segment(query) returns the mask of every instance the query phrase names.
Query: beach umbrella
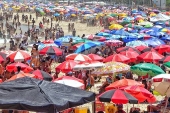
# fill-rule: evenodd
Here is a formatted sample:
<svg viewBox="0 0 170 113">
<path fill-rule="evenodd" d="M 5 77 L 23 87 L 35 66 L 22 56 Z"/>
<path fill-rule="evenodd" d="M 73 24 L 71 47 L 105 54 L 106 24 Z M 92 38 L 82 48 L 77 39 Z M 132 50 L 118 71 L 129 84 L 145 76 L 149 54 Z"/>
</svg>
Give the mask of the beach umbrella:
<svg viewBox="0 0 170 113">
<path fill-rule="evenodd" d="M 135 48 L 130 47 L 126 46 L 124 47 L 119 48 L 118 47 L 117 52 L 127 51 L 131 50 L 129 51 L 134 51 L 138 53 L 139 55 L 140 53 L 140 51 Z"/>
<path fill-rule="evenodd" d="M 61 15 L 59 13 L 55 13 L 54 16 L 57 17 Z"/>
<path fill-rule="evenodd" d="M 139 103 L 146 101 L 150 103 L 152 103 L 156 102 L 156 99 L 152 93 L 143 87 L 141 87 L 137 85 L 132 85 L 134 86 L 129 86 L 121 88 L 122 89 L 133 96 L 137 99 L 138 99 Z"/>
<path fill-rule="evenodd" d="M 66 56 L 66 60 L 71 60 L 83 62 L 88 62 L 93 60 L 88 56 L 83 54 L 79 54 L 73 53 L 74 54 L 70 54 Z"/>
<path fill-rule="evenodd" d="M 145 52 L 139 55 L 138 58 L 140 60 L 142 60 L 146 62 L 157 62 L 164 57 L 163 56 L 163 55 L 160 54 L 155 51 L 151 51 L 153 50 L 146 52 Z"/>
<path fill-rule="evenodd" d="M 130 60 L 130 62 L 136 62 L 137 58 L 139 55 L 137 52 L 133 51 L 123 51 L 119 53 L 122 54 L 129 58 Z"/>
<path fill-rule="evenodd" d="M 136 104 L 138 103 L 138 100 L 136 98 L 129 94 L 121 90 L 117 89 L 115 89 L 106 91 L 105 92 L 98 96 L 100 101 L 103 102 L 110 102 L 108 103 L 112 102 L 118 104 L 125 104 L 129 103 Z"/>
<path fill-rule="evenodd" d="M 56 72 L 61 71 L 65 73 L 67 73 L 73 70 L 74 66 L 79 62 L 77 62 L 73 60 L 68 60 L 66 61 L 65 61 L 60 64 L 55 68 Z"/>
<path fill-rule="evenodd" d="M 80 46 L 84 44 L 85 43 L 79 43 L 75 44 L 72 46 L 70 47 L 74 50 L 75 50 L 79 48 Z"/>
<path fill-rule="evenodd" d="M 103 42 L 108 46 L 113 46 L 117 47 L 123 45 L 123 42 L 119 40 L 108 40 Z"/>
<path fill-rule="evenodd" d="M 31 59 L 31 57 L 30 53 L 26 52 L 28 51 L 19 50 L 17 51 L 16 51 L 8 55 L 7 57 L 10 58 L 11 61 L 15 61 L 18 62 L 22 61 L 26 61 L 30 59 Z"/>
<path fill-rule="evenodd" d="M 154 49 L 158 51 L 158 53 L 162 54 L 162 53 L 166 52 L 170 52 L 170 45 L 161 45 L 154 48 Z"/>
<path fill-rule="evenodd" d="M 91 48 L 102 45 L 102 43 L 98 42 L 87 42 L 83 44 L 74 52 L 76 53 L 80 53 Z"/>
<path fill-rule="evenodd" d="M 104 67 L 105 64 L 101 63 L 103 62 L 95 61 L 91 61 L 90 63 L 86 63 L 80 64 L 75 65 L 73 69 L 74 71 L 83 70 L 91 70 Z"/>
<path fill-rule="evenodd" d="M 6 70 L 10 72 L 14 71 L 15 73 L 17 71 L 17 67 L 21 67 L 21 70 L 25 72 L 29 72 L 34 71 L 32 70 L 34 69 L 29 66 L 25 64 L 18 62 L 17 63 L 13 63 L 6 66 Z"/>
<path fill-rule="evenodd" d="M 54 80 L 53 81 L 53 82 L 66 85 L 69 86 L 77 88 L 84 89 L 85 87 L 83 80 L 73 77 L 67 76 L 63 76 L 58 78 Z"/>
<path fill-rule="evenodd" d="M 140 75 L 138 76 L 143 76 L 147 75 L 154 76 L 160 74 L 164 74 L 165 72 L 158 66 L 154 64 L 150 63 L 140 63 L 138 64 L 137 64 L 133 66 L 131 66 L 131 71 L 135 74 Z"/>
<path fill-rule="evenodd" d="M 124 27 L 118 24 L 111 24 L 113 25 L 109 26 L 110 31 L 111 30 L 115 29 L 116 30 L 122 29 Z"/>
<path fill-rule="evenodd" d="M 48 40 L 46 40 L 41 43 L 47 44 L 51 44 L 55 42 L 51 39 Z"/>
<path fill-rule="evenodd" d="M 40 80 L 28 77 L 23 77 L 12 81 L 8 81 L 1 84 L 0 85 L 0 94 L 2 98 L 0 101 L 0 109 L 8 109 L 23 110 L 39 112 L 45 112 L 54 113 L 62 111 L 66 109 L 78 106 L 87 103 L 95 101 L 95 94 L 91 92 L 86 91 L 61 84 L 57 83 L 50 82 L 42 80 Z M 14 97 L 15 94 L 15 99 Z"/>
<path fill-rule="evenodd" d="M 41 43 L 40 43 L 38 46 L 38 50 L 40 50 L 44 48 L 49 46 L 53 46 L 57 47 L 59 46 L 54 43 L 45 44 Z M 32 46 L 31 44 L 30 46 Z"/>
<path fill-rule="evenodd" d="M 127 36 L 131 35 L 130 34 L 122 29 L 118 30 L 113 34 L 116 35 Z"/>
<path fill-rule="evenodd" d="M 104 59 L 104 62 L 109 62 L 113 61 L 118 62 L 127 62 L 131 59 L 125 56 L 126 55 L 118 54 L 114 54 L 110 56 L 109 56 Z"/>
<path fill-rule="evenodd" d="M 161 63 L 170 61 L 170 55 L 168 55 L 164 56 L 162 59 L 161 58 L 159 62 Z"/>
<path fill-rule="evenodd" d="M 37 78 L 36 75 L 28 73 L 20 72 L 18 74 L 14 75 L 9 79 L 6 81 L 9 81 L 14 80 L 19 78 L 26 77 L 26 76 L 29 77 L 33 78 Z"/>
<path fill-rule="evenodd" d="M 170 86 L 169 82 L 170 78 L 170 74 L 160 74 L 152 78 L 152 80 L 154 87 L 155 91 L 159 92 L 159 95 L 160 93 L 163 97 L 165 95 L 169 97 L 170 95 Z"/>
<path fill-rule="evenodd" d="M 136 41 L 133 41 L 126 43 L 126 46 L 134 47 L 143 45 L 144 46 L 148 46 L 148 44 L 144 42 L 138 40 L 134 40 Z"/>
<path fill-rule="evenodd" d="M 138 85 L 136 86 L 144 87 L 144 85 L 139 82 L 135 81 L 136 80 L 128 79 L 125 78 L 114 82 L 105 88 L 107 90 L 116 89 L 128 86 Z"/>
<path fill-rule="evenodd" d="M 105 63 L 104 67 L 93 70 L 92 73 L 94 75 L 109 75 L 115 73 L 117 73 L 126 72 L 130 70 L 130 66 L 126 64 L 119 62 L 109 62 Z"/>
<path fill-rule="evenodd" d="M 150 39 L 143 41 L 150 46 L 154 47 L 162 45 L 165 45 L 165 42 L 157 38 L 150 38 Z"/>
<path fill-rule="evenodd" d="M 62 55 L 62 51 L 58 48 L 55 46 L 48 46 L 46 47 L 45 47 L 39 51 L 40 54 L 44 54 L 53 55 L 58 55 L 56 56 L 61 55 Z"/>
<path fill-rule="evenodd" d="M 142 53 L 152 51 L 158 52 L 156 50 L 151 47 L 147 47 L 149 48 L 146 48 L 141 51 Z"/>
<path fill-rule="evenodd" d="M 104 58 L 98 55 L 94 54 L 88 54 L 89 57 L 94 61 L 103 61 Z"/>
<path fill-rule="evenodd" d="M 143 50 L 149 47 L 142 45 L 134 47 L 140 51 L 144 51 Z"/>
<path fill-rule="evenodd" d="M 170 68 L 170 61 L 167 62 L 162 65 L 164 65 L 169 68 Z"/>
<path fill-rule="evenodd" d="M 38 70 L 34 70 L 34 71 L 30 73 L 33 74 L 37 77 L 37 78 L 41 80 L 52 81 L 53 78 L 52 77 L 50 74 L 44 71 L 37 69 Z"/>
<path fill-rule="evenodd" d="M 111 34 L 103 32 L 100 32 L 96 35 L 99 36 L 110 37 L 111 35 Z"/>
</svg>

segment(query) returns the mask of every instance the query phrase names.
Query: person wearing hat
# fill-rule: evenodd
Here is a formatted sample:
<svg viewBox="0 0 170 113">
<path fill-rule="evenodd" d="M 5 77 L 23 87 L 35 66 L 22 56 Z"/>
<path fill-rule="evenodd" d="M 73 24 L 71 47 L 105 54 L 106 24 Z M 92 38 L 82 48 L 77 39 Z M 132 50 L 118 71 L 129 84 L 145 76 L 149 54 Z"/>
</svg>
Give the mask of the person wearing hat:
<svg viewBox="0 0 170 113">
<path fill-rule="evenodd" d="M 123 105 L 121 104 L 117 104 L 117 109 L 116 113 L 126 113 L 123 109 Z"/>
</svg>

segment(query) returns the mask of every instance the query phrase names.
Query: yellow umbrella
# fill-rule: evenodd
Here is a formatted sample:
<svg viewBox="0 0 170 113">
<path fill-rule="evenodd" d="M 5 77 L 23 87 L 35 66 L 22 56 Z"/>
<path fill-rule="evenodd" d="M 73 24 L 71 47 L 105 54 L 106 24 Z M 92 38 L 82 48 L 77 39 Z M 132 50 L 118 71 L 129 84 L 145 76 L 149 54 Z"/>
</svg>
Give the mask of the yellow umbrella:
<svg viewBox="0 0 170 113">
<path fill-rule="evenodd" d="M 150 16 L 152 17 L 157 15 L 155 13 L 151 13 Z"/>
<path fill-rule="evenodd" d="M 111 24 L 113 25 L 109 26 L 110 31 L 111 30 L 115 29 L 116 30 L 123 28 L 123 26 L 118 24 Z"/>
<path fill-rule="evenodd" d="M 71 14 L 71 16 L 75 17 L 76 15 L 75 14 Z"/>
<path fill-rule="evenodd" d="M 145 20 L 141 19 L 140 18 L 139 23 L 144 22 L 144 21 Z"/>
</svg>

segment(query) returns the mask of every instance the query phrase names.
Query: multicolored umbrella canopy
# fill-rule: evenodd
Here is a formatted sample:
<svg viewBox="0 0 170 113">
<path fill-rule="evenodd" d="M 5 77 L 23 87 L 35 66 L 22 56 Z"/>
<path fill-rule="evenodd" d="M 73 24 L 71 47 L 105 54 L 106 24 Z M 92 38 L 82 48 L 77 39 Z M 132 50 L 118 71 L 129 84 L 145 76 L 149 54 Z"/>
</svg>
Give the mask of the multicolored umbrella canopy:
<svg viewBox="0 0 170 113">
<path fill-rule="evenodd" d="M 62 50 L 61 50 L 55 46 L 47 46 L 49 47 L 45 47 L 41 50 L 38 52 L 41 54 L 56 55 L 58 56 L 61 55 L 62 55 Z"/>
<path fill-rule="evenodd" d="M 130 67 L 132 68 L 130 68 L 132 72 L 140 76 L 150 75 L 151 76 L 155 76 L 159 74 L 164 74 L 165 72 L 158 66 L 154 64 L 150 63 L 140 63 L 138 64 L 137 64 L 133 66 Z"/>
<path fill-rule="evenodd" d="M 27 51 L 19 50 L 17 51 L 16 51 L 8 55 L 7 57 L 10 58 L 11 61 L 21 62 L 22 61 L 26 61 L 30 59 L 31 57 L 31 56 Z"/>
<path fill-rule="evenodd" d="M 72 60 L 80 62 L 88 62 L 93 60 L 88 56 L 83 54 L 79 54 L 73 53 L 74 54 L 70 54 L 66 56 L 66 60 Z"/>
<path fill-rule="evenodd" d="M 36 75 L 37 78 L 41 80 L 52 81 L 53 78 L 52 77 L 50 74 L 44 71 L 37 69 L 37 70 L 32 71 L 34 72 L 30 72 L 35 75 Z"/>
<path fill-rule="evenodd" d="M 121 90 L 117 89 L 112 89 L 114 90 L 110 90 L 106 91 L 100 95 L 99 96 L 99 100 L 102 102 L 112 102 L 118 104 L 125 104 L 129 103 L 136 104 L 138 103 L 138 100 L 136 98 L 129 94 Z"/>
</svg>

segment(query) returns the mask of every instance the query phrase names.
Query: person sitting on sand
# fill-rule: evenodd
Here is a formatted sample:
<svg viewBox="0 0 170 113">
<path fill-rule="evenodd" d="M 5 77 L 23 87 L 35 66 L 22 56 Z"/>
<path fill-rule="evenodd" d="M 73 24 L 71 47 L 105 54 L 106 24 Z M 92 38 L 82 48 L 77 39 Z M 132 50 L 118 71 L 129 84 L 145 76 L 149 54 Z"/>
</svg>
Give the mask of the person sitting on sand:
<svg viewBox="0 0 170 113">
<path fill-rule="evenodd" d="M 147 107 L 147 111 L 150 112 L 160 112 L 162 106 L 165 107 L 166 101 L 168 98 L 168 102 L 167 107 L 170 107 L 170 98 L 169 97 L 165 97 L 165 99 L 160 103 L 155 106 L 153 105 L 148 105 Z"/>
</svg>

